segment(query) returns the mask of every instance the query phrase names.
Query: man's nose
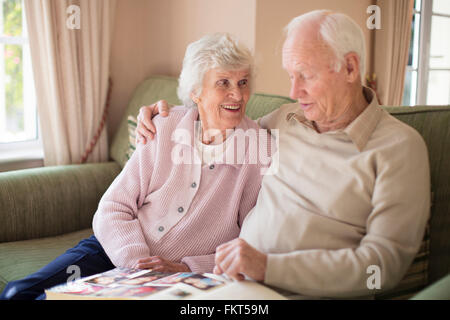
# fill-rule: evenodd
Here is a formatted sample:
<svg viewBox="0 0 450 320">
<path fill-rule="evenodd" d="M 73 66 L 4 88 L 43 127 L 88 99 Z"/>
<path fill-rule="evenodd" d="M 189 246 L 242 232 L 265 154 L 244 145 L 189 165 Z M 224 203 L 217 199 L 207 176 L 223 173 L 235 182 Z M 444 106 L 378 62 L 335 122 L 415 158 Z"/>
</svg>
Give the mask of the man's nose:
<svg viewBox="0 0 450 320">
<path fill-rule="evenodd" d="M 295 79 L 291 80 L 291 87 L 289 95 L 290 98 L 296 100 L 300 98 L 305 92 L 303 82 L 302 80 L 297 78 L 298 79 L 293 78 Z"/>
</svg>

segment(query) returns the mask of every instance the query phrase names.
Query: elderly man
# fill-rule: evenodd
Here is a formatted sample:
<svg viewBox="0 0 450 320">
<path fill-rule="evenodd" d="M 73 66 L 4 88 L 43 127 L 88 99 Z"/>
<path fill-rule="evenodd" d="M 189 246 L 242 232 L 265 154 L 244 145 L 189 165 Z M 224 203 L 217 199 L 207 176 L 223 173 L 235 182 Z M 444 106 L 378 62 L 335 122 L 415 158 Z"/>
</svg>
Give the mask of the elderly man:
<svg viewBox="0 0 450 320">
<path fill-rule="evenodd" d="M 373 91 L 362 85 L 365 52 L 362 31 L 347 15 L 325 11 L 313 11 L 293 19 L 286 28 L 287 34 L 282 51 L 283 66 L 291 80 L 290 97 L 299 102 L 282 106 L 258 121 L 263 128 L 279 129 L 279 171 L 274 175 L 264 177 L 257 203 L 245 220 L 239 238 L 217 247 L 215 273 L 224 273 L 236 279 L 243 279 L 244 275 L 267 284 L 302 295 L 325 297 L 343 297 L 366 296 L 375 293 L 368 286 L 368 271 L 374 268 L 380 270 L 380 290 L 392 288 L 401 280 L 419 248 L 429 216 L 430 196 L 430 183 L 428 157 L 425 143 L 416 131 L 393 117 L 379 107 Z M 157 105 L 141 108 L 141 119 L 148 121 L 150 112 L 157 112 Z M 141 123 L 138 129 L 143 136 L 146 131 Z"/>
</svg>

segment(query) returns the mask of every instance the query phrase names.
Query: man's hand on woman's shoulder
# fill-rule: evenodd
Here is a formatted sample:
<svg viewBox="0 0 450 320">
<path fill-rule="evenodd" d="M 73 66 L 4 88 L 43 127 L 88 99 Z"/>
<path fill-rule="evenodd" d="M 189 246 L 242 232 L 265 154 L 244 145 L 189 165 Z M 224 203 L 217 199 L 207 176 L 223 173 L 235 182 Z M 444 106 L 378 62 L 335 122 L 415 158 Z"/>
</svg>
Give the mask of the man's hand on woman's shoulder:
<svg viewBox="0 0 450 320">
<path fill-rule="evenodd" d="M 160 100 L 155 103 L 148 106 L 143 106 L 139 109 L 139 113 L 137 119 L 138 120 L 137 127 L 135 133 L 136 139 L 136 143 L 141 143 L 146 144 L 147 140 L 148 139 L 152 140 L 156 133 L 156 129 L 152 121 L 153 117 L 159 114 L 163 117 L 167 117 L 171 106 L 166 100 Z"/>
</svg>

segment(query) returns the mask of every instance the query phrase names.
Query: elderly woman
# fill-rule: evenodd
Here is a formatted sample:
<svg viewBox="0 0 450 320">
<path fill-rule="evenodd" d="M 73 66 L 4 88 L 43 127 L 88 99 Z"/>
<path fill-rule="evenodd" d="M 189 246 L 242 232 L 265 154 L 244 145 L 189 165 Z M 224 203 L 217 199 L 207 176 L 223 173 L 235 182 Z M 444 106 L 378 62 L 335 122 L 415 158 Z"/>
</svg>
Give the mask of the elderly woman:
<svg viewBox="0 0 450 320">
<path fill-rule="evenodd" d="M 235 162 L 228 161 L 236 152 L 236 144 L 228 144 L 239 132 L 258 128 L 257 124 L 245 116 L 245 110 L 250 94 L 250 83 L 252 68 L 252 56 L 248 50 L 227 34 L 215 34 L 204 37 L 188 46 L 179 80 L 178 95 L 185 105 L 173 108 L 168 118 L 156 117 L 153 122 L 160 134 L 147 144 L 139 144 L 135 152 L 101 199 L 93 220 L 94 236 L 81 242 L 44 268 L 22 280 L 10 282 L 2 294 L 2 298 L 11 299 L 42 298 L 44 289 L 66 281 L 68 277 L 67 267 L 73 265 L 78 266 L 82 277 L 106 271 L 115 267 L 148 268 L 163 272 L 213 272 L 216 246 L 238 237 L 243 220 L 256 201 L 261 184 L 263 164 L 248 161 L 248 144 L 244 144 L 244 159 L 233 158 Z"/>
</svg>

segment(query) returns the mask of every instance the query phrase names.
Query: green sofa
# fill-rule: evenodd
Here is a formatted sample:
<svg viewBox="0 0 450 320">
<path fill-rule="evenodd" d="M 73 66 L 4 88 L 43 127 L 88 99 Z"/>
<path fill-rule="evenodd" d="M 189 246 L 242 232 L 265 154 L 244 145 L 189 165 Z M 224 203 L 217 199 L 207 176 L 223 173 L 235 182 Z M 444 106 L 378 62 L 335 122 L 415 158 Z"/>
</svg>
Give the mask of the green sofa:
<svg viewBox="0 0 450 320">
<path fill-rule="evenodd" d="M 176 95 L 177 79 L 169 77 L 152 76 L 138 86 L 129 104 L 119 128 L 110 146 L 110 162 L 102 163 L 36 168 L 0 173 L 0 292 L 9 281 L 19 279 L 37 270 L 74 245 L 80 240 L 92 234 L 91 223 L 99 201 L 101 197 L 126 162 L 129 143 L 127 116 L 132 115 L 136 116 L 140 107 L 164 98 L 174 105 L 180 103 Z M 450 290 L 450 237 L 450 106 L 436 107 L 385 107 L 391 114 L 415 128 L 420 132 L 428 145 L 431 168 L 432 190 L 432 214 L 429 231 L 425 240 L 427 252 L 420 259 L 426 273 L 420 287 L 410 288 L 403 292 L 398 292 L 380 298 L 411 297 L 419 290 L 440 280 L 442 281 L 416 295 L 418 299 L 433 298 L 450 298 Z M 293 102 L 288 97 L 262 94 L 253 94 L 247 106 L 247 113 L 251 118 L 255 119 L 277 108 L 282 104 Z"/>
</svg>

